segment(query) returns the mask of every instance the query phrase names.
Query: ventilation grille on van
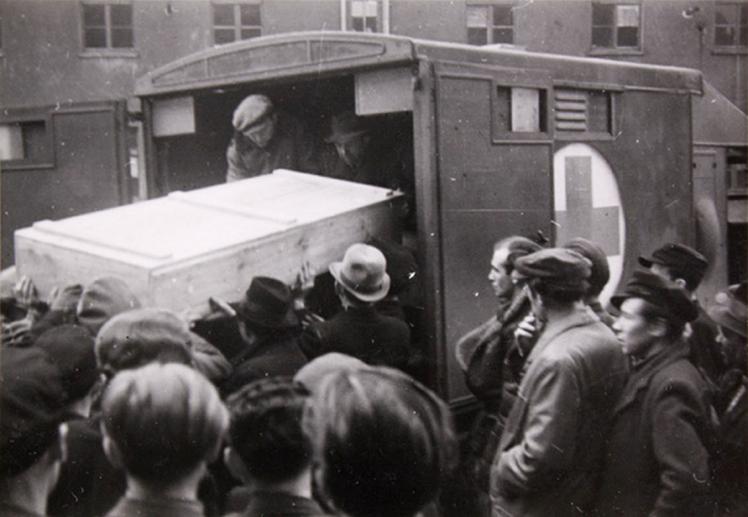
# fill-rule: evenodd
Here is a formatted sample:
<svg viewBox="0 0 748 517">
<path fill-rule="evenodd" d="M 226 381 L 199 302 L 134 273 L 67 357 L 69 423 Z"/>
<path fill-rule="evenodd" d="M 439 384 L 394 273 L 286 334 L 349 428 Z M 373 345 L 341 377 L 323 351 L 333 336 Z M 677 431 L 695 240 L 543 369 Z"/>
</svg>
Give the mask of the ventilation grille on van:
<svg viewBox="0 0 748 517">
<path fill-rule="evenodd" d="M 556 88 L 554 92 L 554 118 L 556 131 L 572 133 L 584 132 L 597 133 L 612 133 L 612 105 L 610 92 L 603 90 L 570 89 Z"/>
<path fill-rule="evenodd" d="M 555 89 L 555 127 L 557 131 L 587 131 L 587 95 L 585 91 L 577 90 L 569 90 Z"/>
</svg>

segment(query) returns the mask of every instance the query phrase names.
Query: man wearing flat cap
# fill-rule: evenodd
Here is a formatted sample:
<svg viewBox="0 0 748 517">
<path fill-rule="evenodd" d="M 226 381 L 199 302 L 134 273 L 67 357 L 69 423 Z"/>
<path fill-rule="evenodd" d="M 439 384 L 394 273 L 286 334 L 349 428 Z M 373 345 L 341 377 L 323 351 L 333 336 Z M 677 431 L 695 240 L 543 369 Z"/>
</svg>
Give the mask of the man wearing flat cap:
<svg viewBox="0 0 748 517">
<path fill-rule="evenodd" d="M 684 288 L 692 299 L 696 299 L 694 294 L 704 277 L 709 265 L 705 257 L 695 250 L 683 244 L 677 243 L 666 243 L 652 253 L 651 257 L 639 257 L 639 263 L 653 273 Z M 716 331 L 716 326 L 703 309 L 697 304 L 698 314 L 696 319 L 689 323 L 687 342 L 691 361 L 698 367 L 711 383 L 716 383 L 724 370 L 719 351 L 715 345 Z"/>
<path fill-rule="evenodd" d="M 710 451 L 714 438 L 710 410 L 709 392 L 705 380 L 689 360 L 687 347 L 682 338 L 685 324 L 696 318 L 698 310 L 684 289 L 648 271 L 636 271 L 624 289 L 610 300 L 621 312 L 613 327 L 622 348 L 630 362 L 630 375 L 621 397 L 615 405 L 613 427 L 609 436 L 602 483 L 596 506 L 599 516 L 708 516 L 713 511 L 710 493 Z"/>
<path fill-rule="evenodd" d="M 715 490 L 719 507 L 719 515 L 748 515 L 748 460 L 748 378 L 748 283 L 744 282 L 732 286 L 716 295 L 713 303 L 709 306 L 708 314 L 718 326 L 717 341 L 727 369 L 720 379 L 715 405 L 720 421 L 720 450 L 717 458 L 715 472 Z"/>
<path fill-rule="evenodd" d="M 253 278 L 243 301 L 235 305 L 240 333 L 243 339 L 244 349 L 231 359 L 234 371 L 222 387 L 224 393 L 229 394 L 256 380 L 274 376 L 292 376 L 308 362 L 299 345 L 299 335 L 301 328 L 294 311 L 292 294 L 288 286 L 279 280 L 269 277 L 258 276 Z"/>
<path fill-rule="evenodd" d="M 410 356 L 410 331 L 408 325 L 402 320 L 379 313 L 373 305 L 386 297 L 391 283 L 390 277 L 386 272 L 386 260 L 382 252 L 373 246 L 357 243 L 348 248 L 342 261 L 330 263 L 329 270 L 335 281 L 335 290 L 344 309 L 328 320 L 311 323 L 302 334 L 301 345 L 307 357 L 311 359 L 329 352 L 337 352 L 358 358 L 368 364 L 390 366 L 402 369 L 406 367 Z"/>
<path fill-rule="evenodd" d="M 542 326 L 538 339 L 525 364 L 525 372 L 493 462 L 491 476 L 492 516 L 567 516 L 583 514 L 590 510 L 604 450 L 604 439 L 610 427 L 611 410 L 623 387 L 626 367 L 624 357 L 610 329 L 604 325 L 584 302 L 591 270 L 591 262 L 572 249 L 553 248 L 538 251 L 515 260 L 514 273 L 525 286 L 536 318 Z"/>
<path fill-rule="evenodd" d="M 317 173 L 319 169 L 316 159 L 313 141 L 308 135 L 300 122 L 284 112 L 275 108 L 273 102 L 265 95 L 255 94 L 247 97 L 240 103 L 234 112 L 232 120 L 234 135 L 227 151 L 227 182 L 243 179 L 270 173 L 275 169 L 284 168 L 304 172 Z"/>
</svg>

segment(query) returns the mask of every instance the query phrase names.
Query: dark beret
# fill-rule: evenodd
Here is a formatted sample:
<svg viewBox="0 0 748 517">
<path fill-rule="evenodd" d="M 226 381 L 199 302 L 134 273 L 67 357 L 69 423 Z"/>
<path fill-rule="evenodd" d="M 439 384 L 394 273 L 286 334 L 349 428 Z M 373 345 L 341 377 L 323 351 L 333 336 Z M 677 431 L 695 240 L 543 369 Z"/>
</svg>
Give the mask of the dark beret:
<svg viewBox="0 0 748 517">
<path fill-rule="evenodd" d="M 636 270 L 623 290 L 611 298 L 611 304 L 619 309 L 624 300 L 631 298 L 640 298 L 660 309 L 664 316 L 671 320 L 684 323 L 695 320 L 698 316 L 698 307 L 690 298 L 686 290 L 672 282 L 646 270 Z"/>
<path fill-rule="evenodd" d="M 42 350 L 33 346 L 26 348 L 3 347 L 0 365 L 0 459 L 0 479 L 17 475 L 24 471 L 38 460 L 58 438 L 58 426 L 63 420 L 65 403 L 61 378 L 59 370 Z"/>
<path fill-rule="evenodd" d="M 563 248 L 549 248 L 540 250 L 517 259 L 514 268 L 517 279 L 538 279 L 552 287 L 563 290 L 579 290 L 586 291 L 591 271 L 591 261 L 575 251 Z"/>
</svg>

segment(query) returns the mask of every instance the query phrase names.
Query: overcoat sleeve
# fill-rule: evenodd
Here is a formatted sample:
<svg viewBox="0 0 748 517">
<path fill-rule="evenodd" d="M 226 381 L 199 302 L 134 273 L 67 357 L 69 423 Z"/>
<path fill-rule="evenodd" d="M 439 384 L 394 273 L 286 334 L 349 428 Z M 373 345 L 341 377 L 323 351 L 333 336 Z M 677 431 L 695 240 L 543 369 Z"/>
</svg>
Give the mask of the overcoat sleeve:
<svg viewBox="0 0 748 517">
<path fill-rule="evenodd" d="M 653 421 L 652 437 L 654 454 L 660 470 L 660 490 L 651 516 L 671 516 L 691 514 L 691 505 L 709 491 L 710 478 L 708 450 L 704 441 L 709 428 L 707 409 L 701 400 L 701 396 L 694 387 L 682 382 L 673 381 L 666 384 L 656 392 L 652 407 Z"/>
<path fill-rule="evenodd" d="M 526 394 L 521 391 L 512 413 L 525 406 L 526 410 L 524 429 L 521 440 L 500 453 L 496 474 L 500 492 L 507 496 L 518 496 L 551 484 L 553 474 L 568 469 L 575 455 L 574 447 L 578 426 L 577 418 L 581 397 L 581 389 L 579 380 L 568 362 L 537 359 L 544 363 L 534 368 L 533 382 L 526 387 Z M 517 415 L 510 415 L 509 422 Z"/>
</svg>

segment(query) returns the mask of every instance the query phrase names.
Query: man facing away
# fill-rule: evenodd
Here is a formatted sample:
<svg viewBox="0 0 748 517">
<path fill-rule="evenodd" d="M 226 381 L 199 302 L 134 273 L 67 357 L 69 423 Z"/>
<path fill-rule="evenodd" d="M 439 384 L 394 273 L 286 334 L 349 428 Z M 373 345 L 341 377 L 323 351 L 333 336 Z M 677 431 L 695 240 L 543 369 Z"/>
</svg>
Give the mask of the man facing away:
<svg viewBox="0 0 748 517">
<path fill-rule="evenodd" d="M 229 398 L 227 403 L 231 416 L 229 435 L 230 445 L 224 453 L 224 460 L 231 473 L 245 484 L 241 490 L 232 492 L 243 504 L 231 505 L 242 508 L 240 514 L 245 517 L 278 517 L 283 515 L 304 516 L 320 516 L 325 514 L 312 497 L 311 472 L 311 447 L 302 430 L 302 420 L 304 405 L 309 393 L 304 387 L 288 378 L 276 377 L 257 381 L 244 387 Z"/>
<path fill-rule="evenodd" d="M 536 319 L 545 323 L 543 329 L 525 364 L 526 371 L 520 384 L 517 398 L 510 413 L 492 466 L 491 479 L 492 516 L 565 516 L 587 511 L 591 506 L 614 402 L 619 398 L 625 377 L 624 357 L 610 329 L 599 320 L 584 302 L 591 262 L 572 250 L 553 248 L 538 251 L 515 261 L 516 277 L 525 284 Z"/>
<path fill-rule="evenodd" d="M 623 350 L 630 361 L 631 371 L 622 396 L 614 407 L 613 427 L 609 437 L 603 479 L 596 506 L 599 516 L 705 516 L 713 514 L 709 498 L 710 476 L 708 447 L 712 442 L 709 394 L 706 382 L 688 358 L 688 349 L 682 337 L 685 324 L 697 317 L 698 311 L 684 289 L 648 271 L 636 271 L 622 292 L 612 298 L 612 304 L 621 310 L 613 328 Z"/>
</svg>

